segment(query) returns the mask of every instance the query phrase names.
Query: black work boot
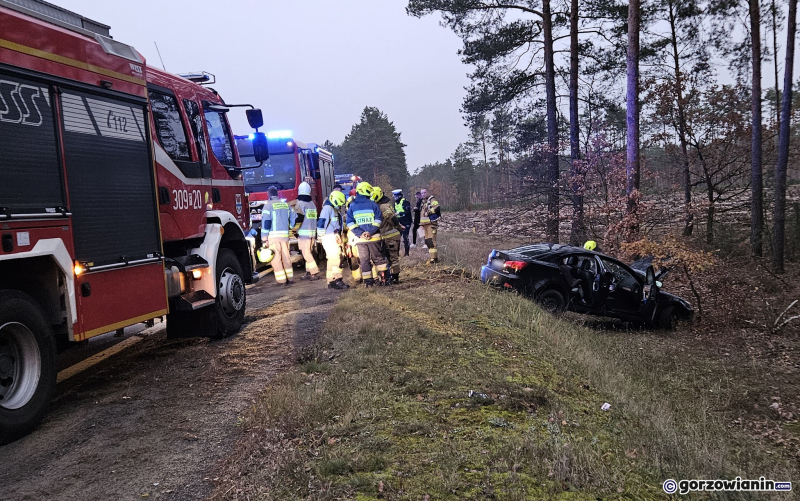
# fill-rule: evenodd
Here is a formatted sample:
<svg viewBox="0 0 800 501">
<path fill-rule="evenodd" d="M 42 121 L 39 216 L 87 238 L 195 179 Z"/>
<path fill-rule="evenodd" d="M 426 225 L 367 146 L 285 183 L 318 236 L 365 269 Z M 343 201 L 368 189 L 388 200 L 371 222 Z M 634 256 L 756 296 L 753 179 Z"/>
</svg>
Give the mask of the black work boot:
<svg viewBox="0 0 800 501">
<path fill-rule="evenodd" d="M 320 278 L 319 273 L 315 274 L 311 274 L 308 279 L 308 280 L 313 281 L 319 280 Z"/>
<path fill-rule="evenodd" d="M 364 279 L 364 284 L 365 288 L 369 288 L 373 287 L 374 283 L 374 279 L 370 278 L 371 279 Z"/>
<path fill-rule="evenodd" d="M 398 274 L 392 274 L 391 276 L 391 280 L 392 284 L 400 284 L 399 276 L 399 272 Z"/>
<path fill-rule="evenodd" d="M 306 272 L 303 276 L 300 277 L 300 280 L 311 280 L 312 274 L 311 276 L 310 272 Z"/>
<path fill-rule="evenodd" d="M 350 286 L 343 282 L 341 278 L 338 278 L 328 284 L 328 288 L 333 289 L 344 290 L 350 288 L 348 287 Z"/>
</svg>

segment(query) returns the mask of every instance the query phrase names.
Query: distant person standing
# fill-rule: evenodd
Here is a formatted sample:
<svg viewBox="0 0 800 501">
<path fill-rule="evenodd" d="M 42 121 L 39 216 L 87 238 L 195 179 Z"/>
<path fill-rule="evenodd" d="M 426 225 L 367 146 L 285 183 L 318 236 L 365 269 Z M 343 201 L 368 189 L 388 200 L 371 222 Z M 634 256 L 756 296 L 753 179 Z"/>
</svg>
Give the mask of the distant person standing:
<svg viewBox="0 0 800 501">
<path fill-rule="evenodd" d="M 397 189 L 392 191 L 395 202 L 395 212 L 400 223 L 405 228 L 401 231 L 404 248 L 404 255 L 408 257 L 410 248 L 409 235 L 413 222 L 412 217 L 411 204 L 403 196 L 402 190 Z"/>
<path fill-rule="evenodd" d="M 266 243 L 273 252 L 274 256 L 271 262 L 277 284 L 293 284 L 293 270 L 289 250 L 289 230 L 294 226 L 296 219 L 296 214 L 286 201 L 278 198 L 278 189 L 274 186 L 269 186 L 268 191 L 270 198 L 262 208 L 262 225 L 261 232 L 262 242 Z"/>
<path fill-rule="evenodd" d="M 417 241 L 417 236 L 418 230 L 420 226 L 421 210 L 422 200 L 421 192 L 417 191 L 415 194 L 416 202 L 415 208 L 413 210 L 413 230 L 412 239 L 413 239 L 411 247 L 413 248 L 416 247 Z"/>
<path fill-rule="evenodd" d="M 294 209 L 297 214 L 296 219 L 300 226 L 297 232 L 298 238 L 298 245 L 304 259 L 306 272 L 301 278 L 301 280 L 310 280 L 314 281 L 319 279 L 319 269 L 313 255 L 312 250 L 316 244 L 317 224 L 318 217 L 316 204 L 312 201 L 310 184 L 306 182 L 302 182 L 298 188 L 298 198 L 295 204 Z"/>
<path fill-rule="evenodd" d="M 429 255 L 431 264 L 438 262 L 438 250 L 436 247 L 436 238 L 440 214 L 440 207 L 438 201 L 431 195 L 429 196 L 427 189 L 422 189 L 420 192 L 422 199 L 420 221 L 420 225 L 424 228 L 425 234 L 425 243 L 428 248 Z"/>
</svg>

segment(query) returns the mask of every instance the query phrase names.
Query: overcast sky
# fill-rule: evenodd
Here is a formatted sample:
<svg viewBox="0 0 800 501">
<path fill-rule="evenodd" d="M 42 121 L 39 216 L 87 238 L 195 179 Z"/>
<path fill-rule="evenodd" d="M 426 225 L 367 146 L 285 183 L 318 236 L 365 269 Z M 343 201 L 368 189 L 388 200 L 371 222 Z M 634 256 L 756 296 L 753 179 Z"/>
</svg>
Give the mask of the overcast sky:
<svg viewBox="0 0 800 501">
<path fill-rule="evenodd" d="M 357 121 L 364 106 L 374 106 L 386 113 L 403 137 L 410 172 L 428 162 L 446 159 L 468 135 L 459 111 L 469 68 L 462 64 L 457 54 L 462 42 L 450 30 L 439 26 L 437 17 L 415 18 L 405 15 L 406 0 L 139 0 L 130 2 L 86 0 L 48 0 L 64 8 L 111 26 L 111 36 L 136 48 L 151 65 L 162 67 L 153 42 L 157 42 L 168 72 L 207 71 L 216 75 L 216 88 L 228 103 L 250 103 L 264 110 L 266 130 L 290 129 L 300 141 L 322 143 L 328 139 L 339 144 Z M 229 113 L 235 134 L 246 134 L 250 131 L 242 110 Z"/>
</svg>

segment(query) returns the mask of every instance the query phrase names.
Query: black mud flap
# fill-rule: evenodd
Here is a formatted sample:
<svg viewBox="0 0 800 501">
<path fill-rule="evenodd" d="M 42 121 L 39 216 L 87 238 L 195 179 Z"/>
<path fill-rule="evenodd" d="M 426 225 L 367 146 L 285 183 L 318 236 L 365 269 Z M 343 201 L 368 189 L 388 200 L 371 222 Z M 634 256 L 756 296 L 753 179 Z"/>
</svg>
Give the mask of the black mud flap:
<svg viewBox="0 0 800 501">
<path fill-rule="evenodd" d="M 217 333 L 216 314 L 216 303 L 212 297 L 203 291 L 201 293 L 209 297 L 197 297 L 198 293 L 185 295 L 170 302 L 170 311 L 167 315 L 167 339 L 173 339 L 195 337 L 215 337 Z"/>
</svg>

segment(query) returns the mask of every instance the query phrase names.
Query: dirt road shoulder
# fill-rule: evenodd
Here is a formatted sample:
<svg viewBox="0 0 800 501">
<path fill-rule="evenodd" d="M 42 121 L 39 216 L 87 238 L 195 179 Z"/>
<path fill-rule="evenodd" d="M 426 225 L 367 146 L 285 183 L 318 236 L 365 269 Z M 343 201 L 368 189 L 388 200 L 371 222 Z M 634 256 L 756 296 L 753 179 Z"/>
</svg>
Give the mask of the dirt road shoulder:
<svg viewBox="0 0 800 501">
<path fill-rule="evenodd" d="M 219 341 L 203 339 L 167 340 L 163 329 L 156 329 L 133 346 L 59 384 L 58 395 L 45 422 L 29 436 L 0 449 L 0 491 L 7 500 L 30 499 L 93 500 L 153 498 L 175 500 L 204 498 L 214 487 L 216 463 L 229 454 L 241 431 L 237 424 L 241 415 L 254 403 L 260 390 L 278 373 L 294 363 L 299 352 L 314 339 L 337 298 L 322 282 L 302 283 L 287 287 L 277 285 L 268 277 L 249 291 L 247 325 L 234 337 Z"/>
</svg>

